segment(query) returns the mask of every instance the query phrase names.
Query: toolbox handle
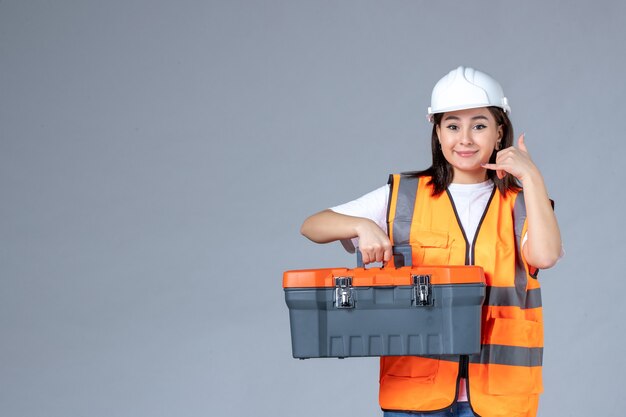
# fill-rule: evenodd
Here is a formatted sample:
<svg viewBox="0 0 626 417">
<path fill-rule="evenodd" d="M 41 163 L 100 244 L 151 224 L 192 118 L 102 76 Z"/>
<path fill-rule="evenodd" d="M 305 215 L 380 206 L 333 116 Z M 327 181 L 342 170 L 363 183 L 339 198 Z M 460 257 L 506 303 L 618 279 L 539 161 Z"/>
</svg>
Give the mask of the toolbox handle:
<svg viewBox="0 0 626 417">
<path fill-rule="evenodd" d="M 399 245 L 392 247 L 393 264 L 396 268 L 404 266 L 412 266 L 412 249 L 410 245 Z M 357 249 L 356 253 L 357 255 L 357 267 L 365 267 L 363 263 L 362 255 L 361 251 Z"/>
</svg>

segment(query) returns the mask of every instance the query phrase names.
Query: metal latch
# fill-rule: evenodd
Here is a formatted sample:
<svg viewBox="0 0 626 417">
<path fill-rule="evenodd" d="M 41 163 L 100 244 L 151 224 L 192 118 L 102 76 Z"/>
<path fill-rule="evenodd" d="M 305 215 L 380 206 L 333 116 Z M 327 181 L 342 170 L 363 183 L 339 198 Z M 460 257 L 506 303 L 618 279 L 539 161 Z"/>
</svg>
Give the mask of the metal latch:
<svg viewBox="0 0 626 417">
<path fill-rule="evenodd" d="M 354 308 L 354 297 L 352 285 L 352 277 L 335 277 L 335 308 Z"/>
<path fill-rule="evenodd" d="M 414 286 L 413 290 L 414 294 L 415 306 L 433 306 L 432 291 L 432 287 L 430 281 L 432 275 L 413 275 L 412 277 Z"/>
</svg>

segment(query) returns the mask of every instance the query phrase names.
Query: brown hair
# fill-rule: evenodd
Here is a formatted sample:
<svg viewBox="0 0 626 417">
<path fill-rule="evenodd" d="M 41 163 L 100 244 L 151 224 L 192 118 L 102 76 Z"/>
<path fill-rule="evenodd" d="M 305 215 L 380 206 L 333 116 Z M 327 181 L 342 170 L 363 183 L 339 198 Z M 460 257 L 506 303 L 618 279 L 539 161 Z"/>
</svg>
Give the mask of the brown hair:
<svg viewBox="0 0 626 417">
<path fill-rule="evenodd" d="M 440 146 L 437 134 L 436 129 L 440 124 L 444 113 L 438 113 L 433 115 L 433 125 L 431 137 L 432 161 L 432 165 L 425 170 L 402 173 L 404 175 L 412 177 L 419 176 L 431 176 L 432 178 L 428 184 L 433 186 L 433 196 L 442 194 L 452 182 L 453 178 L 453 168 L 444 156 Z M 499 107 L 491 106 L 487 108 L 494 117 L 497 124 L 502 126 L 503 132 L 501 143 L 501 149 L 509 147 L 513 145 L 513 126 L 507 114 Z M 487 177 L 492 180 L 503 196 L 509 191 L 516 192 L 520 190 L 521 186 L 516 178 L 508 173 L 503 179 L 499 179 L 494 170 L 487 170 Z M 488 163 L 495 163 L 496 155 L 498 151 L 494 149 Z"/>
</svg>

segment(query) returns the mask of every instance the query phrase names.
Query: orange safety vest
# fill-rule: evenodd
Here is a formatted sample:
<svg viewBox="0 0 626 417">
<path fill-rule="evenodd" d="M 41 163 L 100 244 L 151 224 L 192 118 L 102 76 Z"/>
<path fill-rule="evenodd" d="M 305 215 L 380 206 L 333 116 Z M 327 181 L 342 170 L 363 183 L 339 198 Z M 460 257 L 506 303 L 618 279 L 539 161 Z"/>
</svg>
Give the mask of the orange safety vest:
<svg viewBox="0 0 626 417">
<path fill-rule="evenodd" d="M 474 413 L 482 417 L 535 417 L 537 411 L 539 395 L 543 390 L 541 372 L 543 348 L 543 330 L 540 286 L 536 276 L 536 270 L 525 263 L 521 253 L 521 242 L 527 226 L 523 192 L 512 192 L 502 195 L 495 186 L 475 235 L 472 251 L 457 215 L 454 203 L 448 191 L 432 197 L 433 186 L 427 184 L 432 177 L 425 176 L 419 177 L 397 174 L 390 176 L 390 196 L 387 218 L 389 235 L 393 245 L 411 245 L 413 265 L 478 265 L 483 267 L 487 285 L 482 317 L 481 352 L 475 355 L 422 357 L 416 356 L 381 357 L 379 402 L 383 410 L 427 412 L 446 409 L 456 401 L 460 377 L 465 377 L 468 382 L 467 391 L 470 404 Z"/>
</svg>

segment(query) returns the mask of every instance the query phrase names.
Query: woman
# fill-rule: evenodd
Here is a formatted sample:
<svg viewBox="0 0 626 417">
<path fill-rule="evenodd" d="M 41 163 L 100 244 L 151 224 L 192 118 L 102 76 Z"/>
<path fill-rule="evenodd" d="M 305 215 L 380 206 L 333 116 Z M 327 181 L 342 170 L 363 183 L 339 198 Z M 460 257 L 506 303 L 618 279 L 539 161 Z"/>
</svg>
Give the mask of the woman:
<svg viewBox="0 0 626 417">
<path fill-rule="evenodd" d="M 317 213 L 305 220 L 301 233 L 318 244 L 339 240 L 350 250 L 358 245 L 365 263 L 391 260 L 393 245 L 411 245 L 414 265 L 478 265 L 484 268 L 487 285 L 487 296 L 483 307 L 481 353 L 476 355 L 429 357 L 405 356 L 381 358 L 379 401 L 386 417 L 415 416 L 422 412 L 429 416 L 478 416 L 486 417 L 535 416 L 542 387 L 541 376 L 543 333 L 540 290 L 537 278 L 538 270 L 552 267 L 561 255 L 561 237 L 541 173 L 530 159 L 523 135 L 513 147 L 513 129 L 508 116 L 510 108 L 499 84 L 486 73 L 460 66 L 442 78 L 433 89 L 429 117 L 432 122 L 432 166 L 424 171 L 390 176 L 389 184 L 351 202 Z"/>
</svg>

